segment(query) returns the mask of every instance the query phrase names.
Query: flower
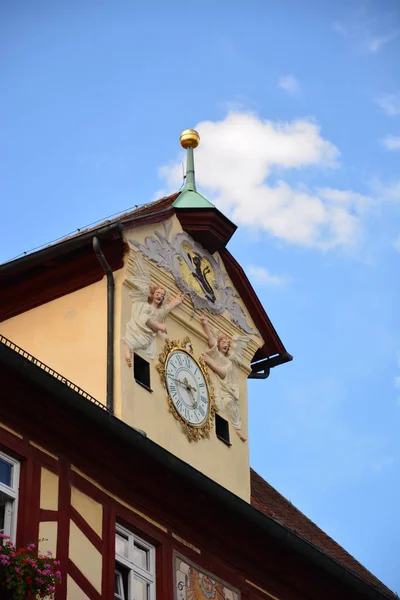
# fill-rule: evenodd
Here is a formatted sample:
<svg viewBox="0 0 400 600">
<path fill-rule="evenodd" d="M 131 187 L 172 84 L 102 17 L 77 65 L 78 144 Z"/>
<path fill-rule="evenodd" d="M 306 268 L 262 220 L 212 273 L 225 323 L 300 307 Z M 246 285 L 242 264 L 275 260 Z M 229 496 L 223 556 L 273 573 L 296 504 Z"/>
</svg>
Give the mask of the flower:
<svg viewBox="0 0 400 600">
<path fill-rule="evenodd" d="M 61 580 L 60 562 L 54 559 L 49 551 L 46 555 L 37 554 L 36 544 L 32 543 L 18 549 L 14 546 L 9 537 L 4 534 L 0 534 L 0 588 L 6 589 L 12 592 L 12 596 L 14 600 L 24 600 L 27 598 L 35 599 L 46 598 L 54 598 L 56 586 Z"/>
</svg>

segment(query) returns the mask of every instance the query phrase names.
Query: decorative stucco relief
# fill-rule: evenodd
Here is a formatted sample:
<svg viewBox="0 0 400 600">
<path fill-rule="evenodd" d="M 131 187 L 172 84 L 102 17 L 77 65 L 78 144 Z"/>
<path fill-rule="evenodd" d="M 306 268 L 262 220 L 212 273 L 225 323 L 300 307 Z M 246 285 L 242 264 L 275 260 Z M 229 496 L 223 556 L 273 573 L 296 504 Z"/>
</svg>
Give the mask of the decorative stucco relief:
<svg viewBox="0 0 400 600">
<path fill-rule="evenodd" d="M 131 289 L 129 294 L 131 301 L 131 314 L 125 329 L 125 334 L 123 338 L 125 359 L 130 368 L 132 364 L 132 352 L 138 352 L 143 356 L 150 359 L 154 359 L 156 351 L 156 337 L 158 333 L 167 333 L 165 322 L 168 313 L 184 301 L 184 293 L 167 303 L 166 291 L 163 287 L 151 282 L 149 271 L 140 253 L 131 251 L 128 258 L 127 275 L 125 282 Z"/>
<path fill-rule="evenodd" d="M 219 413 L 228 419 L 231 423 L 240 439 L 245 443 L 246 439 L 241 432 L 242 426 L 242 421 L 240 412 L 239 397 L 239 366 L 243 359 L 244 349 L 250 339 L 246 336 L 234 336 L 232 340 L 227 336 L 217 331 L 212 332 L 207 317 L 204 315 L 201 316 L 201 323 L 207 338 L 208 346 L 207 350 L 202 354 L 201 358 L 208 366 L 215 375 L 214 387 L 216 394 L 216 402 Z"/>
<path fill-rule="evenodd" d="M 246 333 L 255 335 L 255 331 L 247 321 L 247 317 L 239 301 L 239 297 L 231 286 L 227 285 L 227 277 L 219 262 L 206 250 L 185 232 L 178 232 L 169 240 L 172 226 L 164 224 L 164 233 L 156 231 L 154 236 L 146 236 L 144 245 L 128 237 L 128 241 L 139 249 L 141 253 L 173 276 L 179 289 L 185 294 L 189 294 L 195 309 L 207 309 L 213 314 L 222 314 L 225 310 L 229 313 L 231 321 L 236 324 Z"/>
</svg>

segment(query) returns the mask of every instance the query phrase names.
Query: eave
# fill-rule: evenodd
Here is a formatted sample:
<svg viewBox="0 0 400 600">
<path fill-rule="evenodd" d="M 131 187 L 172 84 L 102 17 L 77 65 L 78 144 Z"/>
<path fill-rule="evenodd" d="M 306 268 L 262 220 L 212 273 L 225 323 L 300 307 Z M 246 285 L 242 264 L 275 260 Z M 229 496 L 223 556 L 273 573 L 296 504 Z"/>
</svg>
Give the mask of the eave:
<svg viewBox="0 0 400 600">
<path fill-rule="evenodd" d="M 93 250 L 92 241 L 94 236 L 98 237 L 101 243 L 103 251 L 112 269 L 116 270 L 123 267 L 123 252 L 124 248 L 120 223 L 112 223 L 71 238 L 0 266 L 0 287 L 2 291 L 0 310 L 0 322 L 62 296 L 102 280 L 104 272 Z"/>
<path fill-rule="evenodd" d="M 190 234 L 194 240 L 198 242 L 212 254 L 223 249 L 227 244 L 238 227 L 226 217 L 217 209 L 212 207 L 202 208 L 184 208 L 175 207 L 176 215 L 184 231 Z"/>
</svg>

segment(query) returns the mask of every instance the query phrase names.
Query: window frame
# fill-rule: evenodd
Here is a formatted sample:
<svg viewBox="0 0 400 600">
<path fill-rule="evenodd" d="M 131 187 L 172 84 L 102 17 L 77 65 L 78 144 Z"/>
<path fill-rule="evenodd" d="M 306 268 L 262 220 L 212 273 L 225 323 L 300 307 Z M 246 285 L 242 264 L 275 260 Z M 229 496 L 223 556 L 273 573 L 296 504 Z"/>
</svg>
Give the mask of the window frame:
<svg viewBox="0 0 400 600">
<path fill-rule="evenodd" d="M 0 483 L 0 492 L 4 493 L 8 499 L 5 503 L 4 530 L 4 534 L 9 535 L 12 542 L 15 544 L 16 540 L 17 524 L 18 502 L 20 479 L 20 462 L 16 459 L 0 450 L 0 459 L 4 462 L 10 464 L 12 468 L 11 475 L 11 487 L 1 482 Z"/>
<path fill-rule="evenodd" d="M 230 434 L 229 421 L 217 413 L 215 415 L 215 432 L 218 439 L 229 447 L 233 446 L 230 440 Z"/>
<path fill-rule="evenodd" d="M 155 546 L 151 544 L 125 527 L 117 523 L 115 529 L 115 537 L 120 534 L 128 539 L 128 558 L 118 554 L 115 547 L 115 556 L 116 566 L 115 571 L 121 573 L 118 569 L 119 564 L 124 568 L 128 570 L 128 595 L 126 600 L 129 600 L 133 592 L 133 578 L 135 574 L 149 584 L 149 600 L 155 600 L 156 596 L 156 550 Z M 148 570 L 142 568 L 134 563 L 133 552 L 135 542 L 144 548 L 148 552 L 149 562 L 149 566 Z"/>
<path fill-rule="evenodd" d="M 148 391 L 151 392 L 153 391 L 151 387 L 151 375 L 150 362 L 145 359 L 141 355 L 134 352 L 133 355 L 133 375 L 136 383 L 141 386 Z M 144 369 L 146 372 L 146 377 L 143 377 L 144 373 Z"/>
</svg>

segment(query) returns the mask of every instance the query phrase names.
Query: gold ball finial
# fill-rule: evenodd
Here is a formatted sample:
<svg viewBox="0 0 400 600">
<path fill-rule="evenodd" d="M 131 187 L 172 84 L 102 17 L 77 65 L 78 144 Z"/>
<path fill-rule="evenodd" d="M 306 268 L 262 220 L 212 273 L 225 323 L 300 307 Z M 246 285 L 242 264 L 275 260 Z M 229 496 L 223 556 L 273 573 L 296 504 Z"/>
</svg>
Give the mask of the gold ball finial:
<svg viewBox="0 0 400 600">
<path fill-rule="evenodd" d="M 180 142 L 182 147 L 186 149 L 189 147 L 195 148 L 199 145 L 200 139 L 200 137 L 197 131 L 193 129 L 186 129 L 181 133 L 180 138 Z"/>
</svg>

